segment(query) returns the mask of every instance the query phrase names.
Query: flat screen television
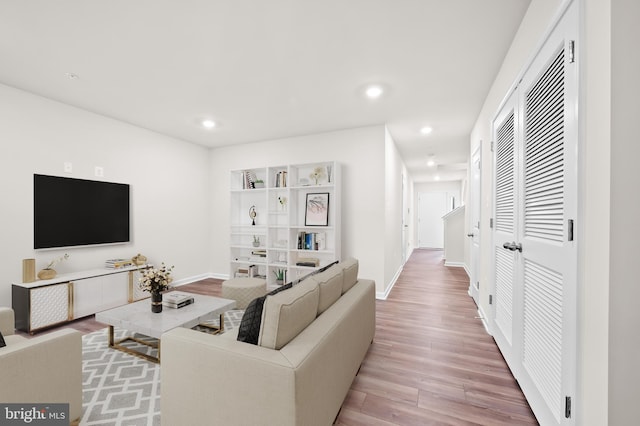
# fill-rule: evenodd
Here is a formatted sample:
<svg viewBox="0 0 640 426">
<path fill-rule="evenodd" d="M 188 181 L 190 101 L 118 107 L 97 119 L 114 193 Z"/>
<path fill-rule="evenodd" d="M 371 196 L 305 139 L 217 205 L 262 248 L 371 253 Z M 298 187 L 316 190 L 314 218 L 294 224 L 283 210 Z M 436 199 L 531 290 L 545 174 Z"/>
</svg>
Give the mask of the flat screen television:
<svg viewBox="0 0 640 426">
<path fill-rule="evenodd" d="M 34 174 L 34 249 L 40 249 L 130 242 L 130 186 L 125 184 Z"/>
</svg>

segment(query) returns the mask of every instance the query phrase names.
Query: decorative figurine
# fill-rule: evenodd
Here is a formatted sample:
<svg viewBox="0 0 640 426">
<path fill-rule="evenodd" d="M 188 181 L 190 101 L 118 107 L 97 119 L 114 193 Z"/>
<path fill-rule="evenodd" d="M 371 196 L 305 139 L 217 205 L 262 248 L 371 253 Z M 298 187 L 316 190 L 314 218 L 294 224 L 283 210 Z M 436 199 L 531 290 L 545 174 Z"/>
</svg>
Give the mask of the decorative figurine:
<svg viewBox="0 0 640 426">
<path fill-rule="evenodd" d="M 257 215 L 255 205 L 252 205 L 249 210 L 249 216 L 252 220 L 252 225 L 256 225 L 255 219 Z"/>
</svg>

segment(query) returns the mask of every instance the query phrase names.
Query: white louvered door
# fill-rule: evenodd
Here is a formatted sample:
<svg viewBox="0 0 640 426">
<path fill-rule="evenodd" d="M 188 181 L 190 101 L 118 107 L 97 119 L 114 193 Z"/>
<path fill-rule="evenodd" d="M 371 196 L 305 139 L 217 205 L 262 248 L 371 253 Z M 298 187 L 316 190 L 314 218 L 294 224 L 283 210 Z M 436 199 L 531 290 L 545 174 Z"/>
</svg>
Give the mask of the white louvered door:
<svg viewBox="0 0 640 426">
<path fill-rule="evenodd" d="M 517 239 L 516 230 L 517 220 L 515 208 L 517 204 L 515 187 L 516 183 L 518 148 L 516 143 L 519 133 L 519 114 L 517 110 L 518 100 L 517 93 L 514 93 L 506 103 L 494 121 L 494 148 L 495 180 L 493 258 L 495 274 L 495 286 L 492 303 L 493 307 L 494 325 L 492 332 L 496 341 L 507 360 L 511 359 L 513 354 L 513 326 L 514 316 L 513 310 L 514 286 L 516 263 L 516 253 L 503 247 L 505 243 L 512 243 Z"/>
<path fill-rule="evenodd" d="M 508 319 L 502 312 L 511 309 L 512 341 L 506 352 L 502 337 L 496 334 L 496 339 L 539 422 L 545 425 L 572 425 L 576 422 L 569 409 L 574 401 L 576 380 L 577 256 L 574 228 L 577 211 L 577 75 L 577 59 L 573 50 L 577 36 L 577 5 L 574 1 L 549 37 L 523 77 L 512 97 L 518 99 L 515 108 L 516 125 L 513 155 L 515 204 L 513 208 L 514 242 L 501 250 L 502 244 L 509 241 L 500 228 L 499 216 L 507 216 L 508 205 L 501 206 L 501 161 L 498 140 L 501 136 L 499 122 L 493 123 L 496 141 L 495 222 L 494 237 L 495 247 L 495 329 L 504 330 Z M 508 285 L 510 274 L 512 278 L 511 299 L 504 302 L 499 296 Z"/>
</svg>

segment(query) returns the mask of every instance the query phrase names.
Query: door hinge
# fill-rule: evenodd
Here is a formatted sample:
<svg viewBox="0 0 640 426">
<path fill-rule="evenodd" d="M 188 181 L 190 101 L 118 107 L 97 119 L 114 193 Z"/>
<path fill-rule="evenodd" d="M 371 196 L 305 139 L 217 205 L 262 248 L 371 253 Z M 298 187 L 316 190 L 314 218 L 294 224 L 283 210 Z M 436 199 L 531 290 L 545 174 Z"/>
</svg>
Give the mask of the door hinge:
<svg viewBox="0 0 640 426">
<path fill-rule="evenodd" d="M 491 229 L 494 227 L 494 219 L 492 218 L 490 218 L 490 222 L 489 225 Z"/>
<path fill-rule="evenodd" d="M 493 303 L 493 295 L 489 295 L 489 304 L 492 305 Z"/>
<path fill-rule="evenodd" d="M 573 219 L 569 219 L 568 221 L 567 230 L 567 240 L 569 241 L 573 241 L 574 239 L 574 221 Z"/>
<path fill-rule="evenodd" d="M 480 287 L 480 281 L 477 281 L 477 283 L 476 288 L 479 289 Z"/>
<path fill-rule="evenodd" d="M 494 141 L 491 141 L 490 144 L 490 151 L 493 152 L 494 152 Z"/>
<path fill-rule="evenodd" d="M 574 40 L 570 40 L 569 43 L 569 53 L 568 55 L 569 63 L 574 63 L 575 61 L 575 42 Z"/>
<path fill-rule="evenodd" d="M 570 396 L 566 396 L 565 399 L 565 418 L 571 418 L 571 411 L 572 399 Z"/>
</svg>

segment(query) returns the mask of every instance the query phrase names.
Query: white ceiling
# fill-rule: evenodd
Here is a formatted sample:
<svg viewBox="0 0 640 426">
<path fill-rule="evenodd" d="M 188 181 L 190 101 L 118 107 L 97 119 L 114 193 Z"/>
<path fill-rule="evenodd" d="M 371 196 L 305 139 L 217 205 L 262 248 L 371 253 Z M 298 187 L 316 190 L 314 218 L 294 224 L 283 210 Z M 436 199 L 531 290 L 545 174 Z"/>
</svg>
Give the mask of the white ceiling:
<svg viewBox="0 0 640 426">
<path fill-rule="evenodd" d="M 444 180 L 459 179 L 466 173 L 459 166 L 468 160 L 469 134 L 530 0 L 103 0 L 0 0 L 0 82 L 193 143 L 214 147 L 371 125 L 386 124 L 416 182 L 431 181 L 436 173 Z M 381 98 L 373 102 L 361 96 L 364 87 L 371 83 L 381 84 L 387 89 Z M 219 125 L 211 131 L 199 126 L 202 118 L 213 118 Z M 438 168 L 426 167 L 426 156 L 434 154 Z M 420 128 L 427 125 L 434 129 L 429 136 L 420 135 Z M 68 78 L 69 72 L 78 76 L 76 80 Z"/>
</svg>

